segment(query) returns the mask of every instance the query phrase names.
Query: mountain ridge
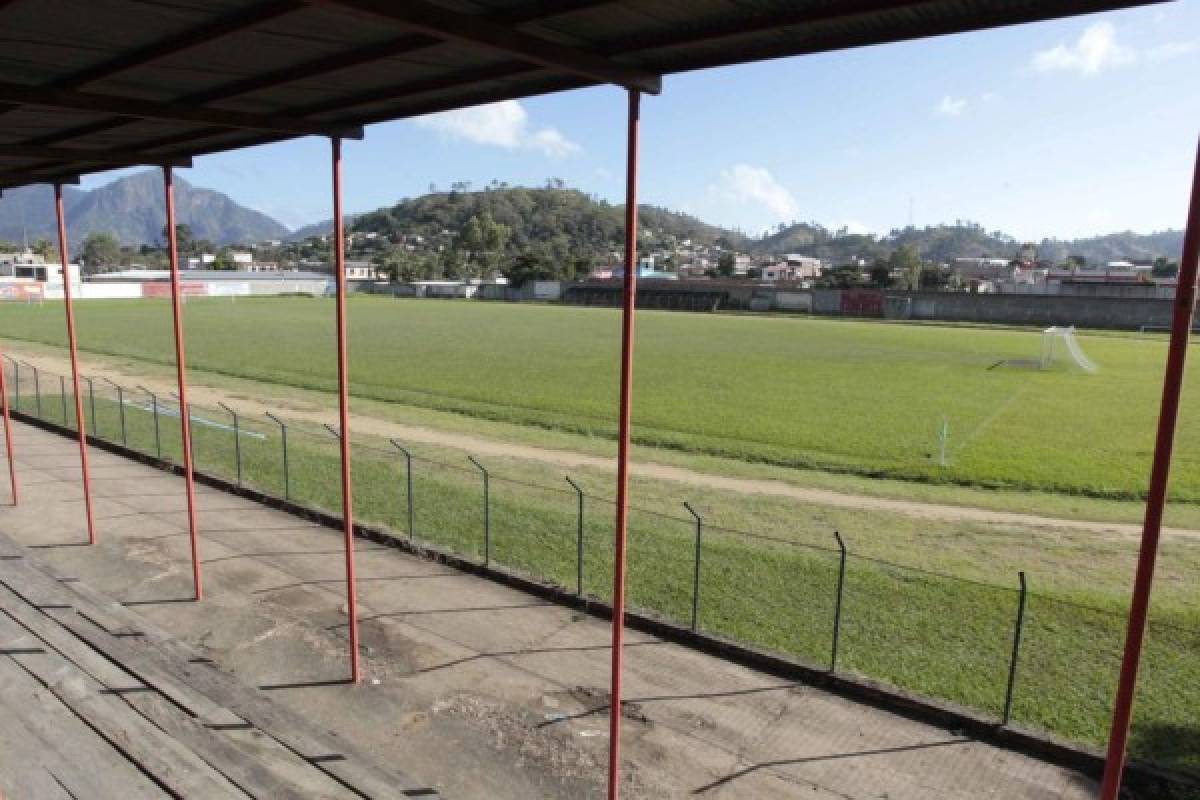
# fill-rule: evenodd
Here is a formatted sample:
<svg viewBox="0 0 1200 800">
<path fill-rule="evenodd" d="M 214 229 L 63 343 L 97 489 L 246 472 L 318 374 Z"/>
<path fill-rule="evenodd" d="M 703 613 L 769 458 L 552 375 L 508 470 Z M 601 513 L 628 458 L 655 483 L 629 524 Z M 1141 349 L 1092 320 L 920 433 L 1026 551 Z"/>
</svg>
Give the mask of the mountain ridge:
<svg viewBox="0 0 1200 800">
<path fill-rule="evenodd" d="M 92 232 L 114 233 L 123 245 L 136 246 L 161 243 L 165 214 L 162 180 L 156 171 L 145 171 L 130 175 L 91 190 L 64 187 L 64 209 L 70 243 L 76 247 Z M 194 187 L 186 180 L 175 176 L 175 198 L 178 222 L 191 226 L 194 238 L 210 240 L 218 245 L 286 238 L 289 229 L 264 213 L 242 206 L 223 193 L 210 189 Z M 53 190 L 48 186 L 37 185 L 6 191 L 0 199 L 0 238 L 18 242 L 46 238 L 56 242 L 57 226 L 54 210 Z"/>
<path fill-rule="evenodd" d="M 471 216 L 485 211 L 514 230 L 509 250 L 538 247 L 552 257 L 577 257 L 581 250 L 593 255 L 620 250 L 623 226 L 623 207 L 561 185 L 542 188 L 510 187 L 428 193 L 367 212 L 346 215 L 347 229 L 385 234 L 458 232 Z M 759 238 L 706 222 L 688 214 L 652 205 L 639 205 L 643 246 L 688 239 L 701 244 L 719 244 L 756 255 L 795 253 L 816 256 L 834 264 L 860 259 L 884 258 L 897 247 L 911 244 L 926 260 L 943 261 L 962 256 L 1012 257 L 1022 243 L 1014 237 L 968 221 L 893 230 L 881 236 L 832 230 L 813 222 L 794 222 Z M 72 247 L 77 247 L 91 232 L 111 232 L 126 246 L 158 245 L 165 222 L 160 174 L 152 170 L 129 175 L 90 191 L 64 186 L 64 205 Z M 330 233 L 333 220 L 324 220 L 292 230 L 265 214 L 241 205 L 224 193 L 196 186 L 176 177 L 176 199 L 179 222 L 190 225 L 195 239 L 207 239 L 218 245 L 301 239 Z M 1183 231 L 1167 230 L 1142 234 L 1126 231 L 1067 240 L 1048 237 L 1036 243 L 1040 257 L 1059 263 L 1069 255 L 1082 255 L 1091 264 L 1126 258 L 1181 257 Z M 40 185 L 6 191 L 0 199 L 0 238 L 20 243 L 23 237 L 56 239 L 52 188 Z"/>
</svg>

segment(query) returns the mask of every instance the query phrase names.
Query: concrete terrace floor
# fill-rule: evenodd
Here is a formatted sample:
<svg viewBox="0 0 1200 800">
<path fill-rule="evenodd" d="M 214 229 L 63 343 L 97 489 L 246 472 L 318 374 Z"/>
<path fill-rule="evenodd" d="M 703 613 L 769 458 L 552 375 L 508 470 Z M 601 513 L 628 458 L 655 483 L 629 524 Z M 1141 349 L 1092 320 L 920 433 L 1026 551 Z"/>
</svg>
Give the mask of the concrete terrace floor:
<svg viewBox="0 0 1200 800">
<path fill-rule="evenodd" d="M 0 529 L 59 570 L 108 595 L 197 648 L 227 671 L 388 765 L 455 799 L 602 798 L 606 765 L 610 626 L 601 620 L 374 543 L 357 541 L 361 630 L 367 681 L 358 687 L 344 683 L 348 668 L 341 533 L 218 491 L 198 486 L 205 601 L 193 603 L 182 478 L 95 449 L 91 449 L 99 545 L 87 547 L 76 442 L 14 422 L 21 505 L 7 505 L 6 483 L 0 482 Z M 818 690 L 788 682 L 631 631 L 626 655 L 623 796 L 631 798 L 888 798 L 1094 798 L 1095 783 L 1080 774 Z"/>
</svg>

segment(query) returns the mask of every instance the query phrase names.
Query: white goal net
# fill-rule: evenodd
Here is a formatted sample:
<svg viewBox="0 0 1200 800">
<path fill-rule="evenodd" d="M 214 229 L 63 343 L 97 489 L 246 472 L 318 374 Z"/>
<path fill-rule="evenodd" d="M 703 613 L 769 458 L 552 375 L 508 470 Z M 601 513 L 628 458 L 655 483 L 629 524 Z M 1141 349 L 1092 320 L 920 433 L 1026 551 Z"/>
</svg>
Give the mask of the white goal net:
<svg viewBox="0 0 1200 800">
<path fill-rule="evenodd" d="M 1047 369 L 1054 363 L 1057 358 L 1064 357 L 1087 373 L 1096 373 L 1099 369 L 1098 365 L 1087 357 L 1080 346 L 1076 336 L 1074 326 L 1064 327 L 1054 326 L 1043 330 L 1040 369 Z"/>
</svg>

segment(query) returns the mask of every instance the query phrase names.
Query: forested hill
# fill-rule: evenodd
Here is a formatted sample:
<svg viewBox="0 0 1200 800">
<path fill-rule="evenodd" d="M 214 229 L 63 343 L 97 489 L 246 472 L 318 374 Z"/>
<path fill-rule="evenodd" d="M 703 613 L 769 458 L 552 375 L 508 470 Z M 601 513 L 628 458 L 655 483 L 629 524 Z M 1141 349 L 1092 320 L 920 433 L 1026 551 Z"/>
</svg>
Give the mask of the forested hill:
<svg viewBox="0 0 1200 800">
<path fill-rule="evenodd" d="M 831 264 L 843 264 L 858 258 L 866 259 L 885 258 L 896 248 L 907 245 L 914 247 L 924 261 L 947 262 L 957 257 L 984 257 L 1013 258 L 1024 243 L 1000 231 L 988 231 L 978 224 L 966 221 L 958 221 L 954 224 L 897 229 L 882 237 L 830 230 L 816 223 L 797 223 L 783 227 L 764 237 L 750 240 L 747 248 L 753 252 L 767 254 L 797 253 L 819 257 Z M 1122 259 L 1152 259 L 1162 256 L 1176 261 L 1181 257 L 1183 233 L 1180 229 L 1146 234 L 1125 232 L 1072 240 L 1046 239 L 1034 243 L 1039 258 L 1059 264 L 1072 255 L 1082 256 L 1091 265 Z"/>
<path fill-rule="evenodd" d="M 479 191 L 457 191 L 433 193 L 402 201 L 395 206 L 359 215 L 350 226 L 351 231 L 373 232 L 389 236 L 418 235 L 432 241 L 447 233 L 458 235 L 471 219 L 488 213 L 494 222 L 509 229 L 506 249 L 511 253 L 538 251 L 550 258 L 561 260 L 571 257 L 597 258 L 621 249 L 624 229 L 623 207 L 599 200 L 578 190 L 563 188 L 495 188 Z M 643 244 L 675 244 L 686 240 L 711 245 L 724 236 L 736 246 L 742 246 L 744 237 L 706 223 L 688 215 L 652 206 L 639 206 L 640 236 Z"/>
<path fill-rule="evenodd" d="M 536 252 L 552 260 L 582 259 L 595 260 L 620 251 L 623 237 L 623 209 L 575 189 L 502 187 L 475 191 L 436 192 L 405 200 L 394 206 L 359 215 L 349 227 L 352 231 L 373 232 L 388 236 L 419 235 L 432 242 L 443 235 L 458 236 L 471 220 L 488 212 L 494 222 L 509 228 L 505 249 L 510 254 Z M 796 253 L 819 257 L 833 265 L 861 259 L 885 258 L 898 247 L 911 244 L 925 261 L 941 262 L 964 256 L 1014 257 L 1023 243 L 1011 236 L 968 221 L 932 226 L 897 229 L 882 237 L 829 229 L 815 223 L 794 223 L 761 237 L 748 237 L 744 233 L 709 224 L 689 215 L 656 206 L 639 206 L 641 247 L 672 247 L 687 240 L 700 245 L 720 244 L 740 251 L 766 255 Z M 1153 234 L 1119 233 L 1077 240 L 1048 239 L 1036 244 L 1039 257 L 1058 263 L 1075 254 L 1094 264 L 1125 258 L 1181 257 L 1182 231 L 1168 231 Z"/>
</svg>

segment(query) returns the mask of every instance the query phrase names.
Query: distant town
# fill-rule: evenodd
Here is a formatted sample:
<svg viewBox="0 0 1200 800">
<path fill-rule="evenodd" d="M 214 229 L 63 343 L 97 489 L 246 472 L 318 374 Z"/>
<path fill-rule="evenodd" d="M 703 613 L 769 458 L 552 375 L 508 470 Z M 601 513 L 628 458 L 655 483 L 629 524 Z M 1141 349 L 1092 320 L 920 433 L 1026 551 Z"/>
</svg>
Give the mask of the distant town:
<svg viewBox="0 0 1200 800">
<path fill-rule="evenodd" d="M 640 208 L 638 270 L 642 307 L 698 311 L 772 311 L 865 316 L 1138 327 L 1158 325 L 1175 291 L 1180 234 L 1173 231 L 1143 235 L 1124 233 L 1084 240 L 1021 242 L 971 222 L 895 230 L 885 236 L 865 235 L 794 221 L 756 238 L 660 207 Z M 496 181 L 480 190 L 465 182 L 346 219 L 345 277 L 353 291 L 403 297 L 439 297 L 618 305 L 623 274 L 622 210 L 552 179 L 540 188 L 512 187 Z M 194 193 L 225 204 L 220 214 L 199 215 L 176 228 L 185 292 L 192 296 L 325 295 L 332 291 L 332 222 L 244 244 L 216 243 L 250 230 L 287 230 L 215 192 L 186 188 L 183 203 Z M 152 216 L 152 194 L 101 219 L 85 219 L 89 229 L 73 247 L 71 275 L 81 298 L 131 298 L 164 294 L 169 276 L 164 229 L 130 229 L 130 221 Z M 18 244 L 0 240 L 0 298 L 33 301 L 62 295 L 62 274 L 57 251 L 47 237 Z M 1089 309 L 1048 307 L 1045 298 L 1088 297 Z M 1151 302 L 1147 307 L 1105 306 L 1104 300 Z M 144 176 L 124 178 L 127 187 L 138 188 Z M 215 227 L 214 219 L 237 223 L 230 229 Z M 996 298 L 955 302 L 953 297 Z"/>
</svg>

